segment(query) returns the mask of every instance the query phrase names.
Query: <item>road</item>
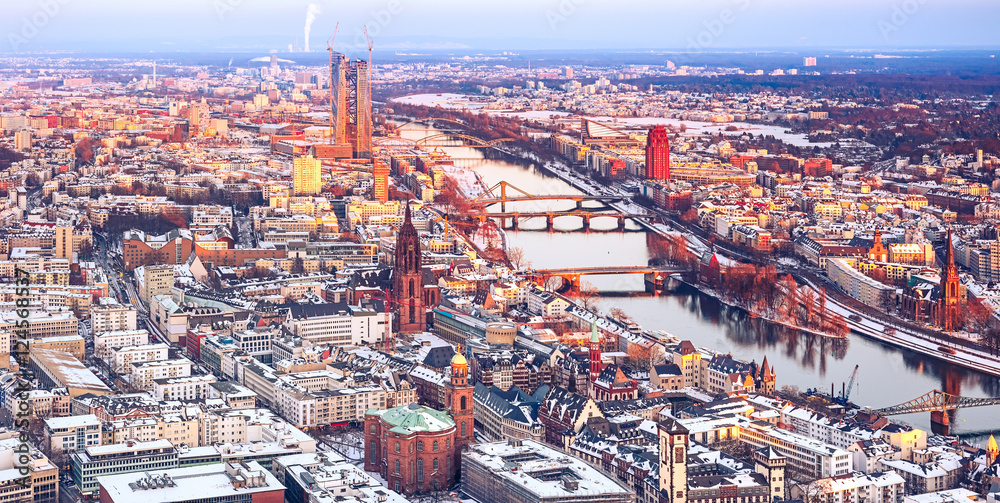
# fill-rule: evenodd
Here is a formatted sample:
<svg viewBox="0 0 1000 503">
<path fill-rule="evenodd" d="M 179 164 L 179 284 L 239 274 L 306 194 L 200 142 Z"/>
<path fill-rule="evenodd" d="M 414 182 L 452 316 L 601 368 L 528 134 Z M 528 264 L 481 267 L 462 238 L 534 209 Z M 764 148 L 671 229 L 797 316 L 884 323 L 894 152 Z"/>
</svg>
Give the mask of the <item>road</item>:
<svg viewBox="0 0 1000 503">
<path fill-rule="evenodd" d="M 107 238 L 103 234 L 97 232 L 93 233 L 95 244 L 95 255 L 102 268 L 106 271 L 112 291 L 120 303 L 133 306 L 137 311 L 137 322 L 138 328 L 147 330 L 157 342 L 166 342 L 161 333 L 148 323 L 150 313 L 148 307 L 142 300 L 140 296 L 132 274 L 126 272 L 120 260 L 120 254 L 112 253 L 111 250 L 116 250 L 120 247 L 120 243 L 109 243 Z"/>
</svg>

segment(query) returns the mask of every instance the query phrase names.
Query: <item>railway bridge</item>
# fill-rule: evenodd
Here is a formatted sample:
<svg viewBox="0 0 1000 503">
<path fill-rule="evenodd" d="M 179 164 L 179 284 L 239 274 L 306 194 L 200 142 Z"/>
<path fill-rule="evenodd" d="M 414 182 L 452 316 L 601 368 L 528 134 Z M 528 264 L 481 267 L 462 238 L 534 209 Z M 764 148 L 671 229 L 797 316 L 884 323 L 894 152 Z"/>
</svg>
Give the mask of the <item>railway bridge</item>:
<svg viewBox="0 0 1000 503">
<path fill-rule="evenodd" d="M 643 274 L 647 289 L 651 288 L 654 293 L 662 290 L 667 279 L 672 275 L 690 272 L 688 268 L 677 266 L 600 266 L 596 267 L 575 267 L 528 270 L 526 276 L 537 284 L 555 286 L 549 283 L 556 278 L 561 279 L 561 284 L 554 288 L 558 293 L 579 293 L 581 277 L 587 275 Z"/>
<path fill-rule="evenodd" d="M 925 412 L 930 412 L 932 431 L 937 434 L 948 435 L 949 431 L 950 415 L 960 408 L 1000 405 L 1000 397 L 986 398 L 973 398 L 954 395 L 935 389 L 921 396 L 897 405 L 874 410 L 876 413 L 887 416 Z"/>
</svg>

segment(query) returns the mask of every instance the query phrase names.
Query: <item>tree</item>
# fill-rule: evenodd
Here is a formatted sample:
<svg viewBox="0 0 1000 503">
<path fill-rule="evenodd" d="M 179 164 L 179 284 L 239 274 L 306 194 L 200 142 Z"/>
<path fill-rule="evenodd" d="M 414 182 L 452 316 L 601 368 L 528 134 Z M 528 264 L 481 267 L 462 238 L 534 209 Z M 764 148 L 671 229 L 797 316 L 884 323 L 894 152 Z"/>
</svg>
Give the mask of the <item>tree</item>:
<svg viewBox="0 0 1000 503">
<path fill-rule="evenodd" d="M 624 310 L 618 307 L 614 307 L 610 309 L 609 314 L 610 317 L 626 325 L 631 324 L 633 321 L 625 312 Z"/>
<path fill-rule="evenodd" d="M 41 184 L 40 177 L 37 172 L 32 172 L 27 175 L 25 179 L 25 184 L 29 187 L 33 187 L 31 188 L 37 187 Z"/>
<path fill-rule="evenodd" d="M 652 348 L 649 346 L 644 346 L 639 344 L 635 344 L 630 342 L 627 346 L 626 351 L 630 362 L 639 369 L 648 370 L 651 368 L 652 356 Z"/>
<path fill-rule="evenodd" d="M 302 257 L 296 257 L 293 261 L 290 272 L 293 274 L 302 274 L 304 271 L 304 261 Z"/>
<path fill-rule="evenodd" d="M 526 255 L 523 249 L 519 247 L 512 247 L 507 250 L 507 257 L 514 269 L 517 270 L 530 267 L 531 263 L 526 257 Z"/>
<path fill-rule="evenodd" d="M 992 310 L 978 298 L 970 297 L 967 302 L 966 309 L 960 312 L 960 320 L 965 327 L 971 331 L 984 332 L 988 329 L 993 316 Z"/>
<path fill-rule="evenodd" d="M 89 164 L 93 161 L 95 156 L 94 149 L 99 144 L 97 140 L 87 137 L 80 140 L 74 148 L 74 152 L 77 164 Z"/>
<path fill-rule="evenodd" d="M 593 284 L 581 280 L 579 291 L 576 295 L 578 304 L 587 311 L 596 312 L 598 307 L 600 292 Z"/>
<path fill-rule="evenodd" d="M 165 209 L 160 212 L 160 219 L 173 228 L 187 228 L 187 222 L 185 216 L 178 211 L 170 211 Z"/>
<path fill-rule="evenodd" d="M 91 258 L 93 251 L 93 247 L 90 239 L 81 241 L 79 248 L 78 255 L 80 259 L 88 260 Z"/>
</svg>

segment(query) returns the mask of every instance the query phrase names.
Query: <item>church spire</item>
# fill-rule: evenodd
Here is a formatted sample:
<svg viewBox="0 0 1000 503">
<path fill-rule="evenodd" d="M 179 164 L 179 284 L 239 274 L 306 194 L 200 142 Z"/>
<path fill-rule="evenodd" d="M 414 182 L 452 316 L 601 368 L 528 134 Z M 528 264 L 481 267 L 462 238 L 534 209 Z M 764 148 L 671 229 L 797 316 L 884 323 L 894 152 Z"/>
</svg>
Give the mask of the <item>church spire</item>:
<svg viewBox="0 0 1000 503">
<path fill-rule="evenodd" d="M 595 381 L 599 375 L 602 369 L 602 357 L 598 329 L 595 321 L 592 324 L 592 331 L 589 346 L 589 370 L 591 384 Z"/>
<path fill-rule="evenodd" d="M 1000 454 L 1000 447 L 997 442 L 993 434 L 991 434 L 988 442 L 987 451 L 987 461 L 989 465 L 992 465 L 997 459 Z"/>
<path fill-rule="evenodd" d="M 946 252 L 945 263 L 949 274 L 955 267 L 954 255 L 952 237 L 952 231 L 950 225 L 947 232 Z"/>
</svg>

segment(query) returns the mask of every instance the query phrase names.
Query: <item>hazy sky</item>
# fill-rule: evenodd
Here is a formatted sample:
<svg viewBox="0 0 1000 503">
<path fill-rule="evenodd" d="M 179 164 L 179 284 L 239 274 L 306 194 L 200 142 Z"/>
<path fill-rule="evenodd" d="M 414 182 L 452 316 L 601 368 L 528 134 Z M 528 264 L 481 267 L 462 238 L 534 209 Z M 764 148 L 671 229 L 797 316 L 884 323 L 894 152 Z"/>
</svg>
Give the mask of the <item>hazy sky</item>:
<svg viewBox="0 0 1000 503">
<path fill-rule="evenodd" d="M 470 48 L 475 49 L 671 49 L 696 47 L 700 50 L 793 47 L 903 48 L 908 47 L 1000 47 L 1000 32 L 995 25 L 1000 16 L 1000 3 L 995 0 L 502 0 L 117 0 L 2 0 L 0 52 L 59 50 L 135 52 L 185 50 L 287 50 L 288 43 L 301 51 L 308 4 L 318 5 L 310 39 L 313 52 L 324 49 L 336 23 L 341 22 L 337 45 L 363 45 L 362 25 L 367 24 L 378 49 Z"/>
</svg>

